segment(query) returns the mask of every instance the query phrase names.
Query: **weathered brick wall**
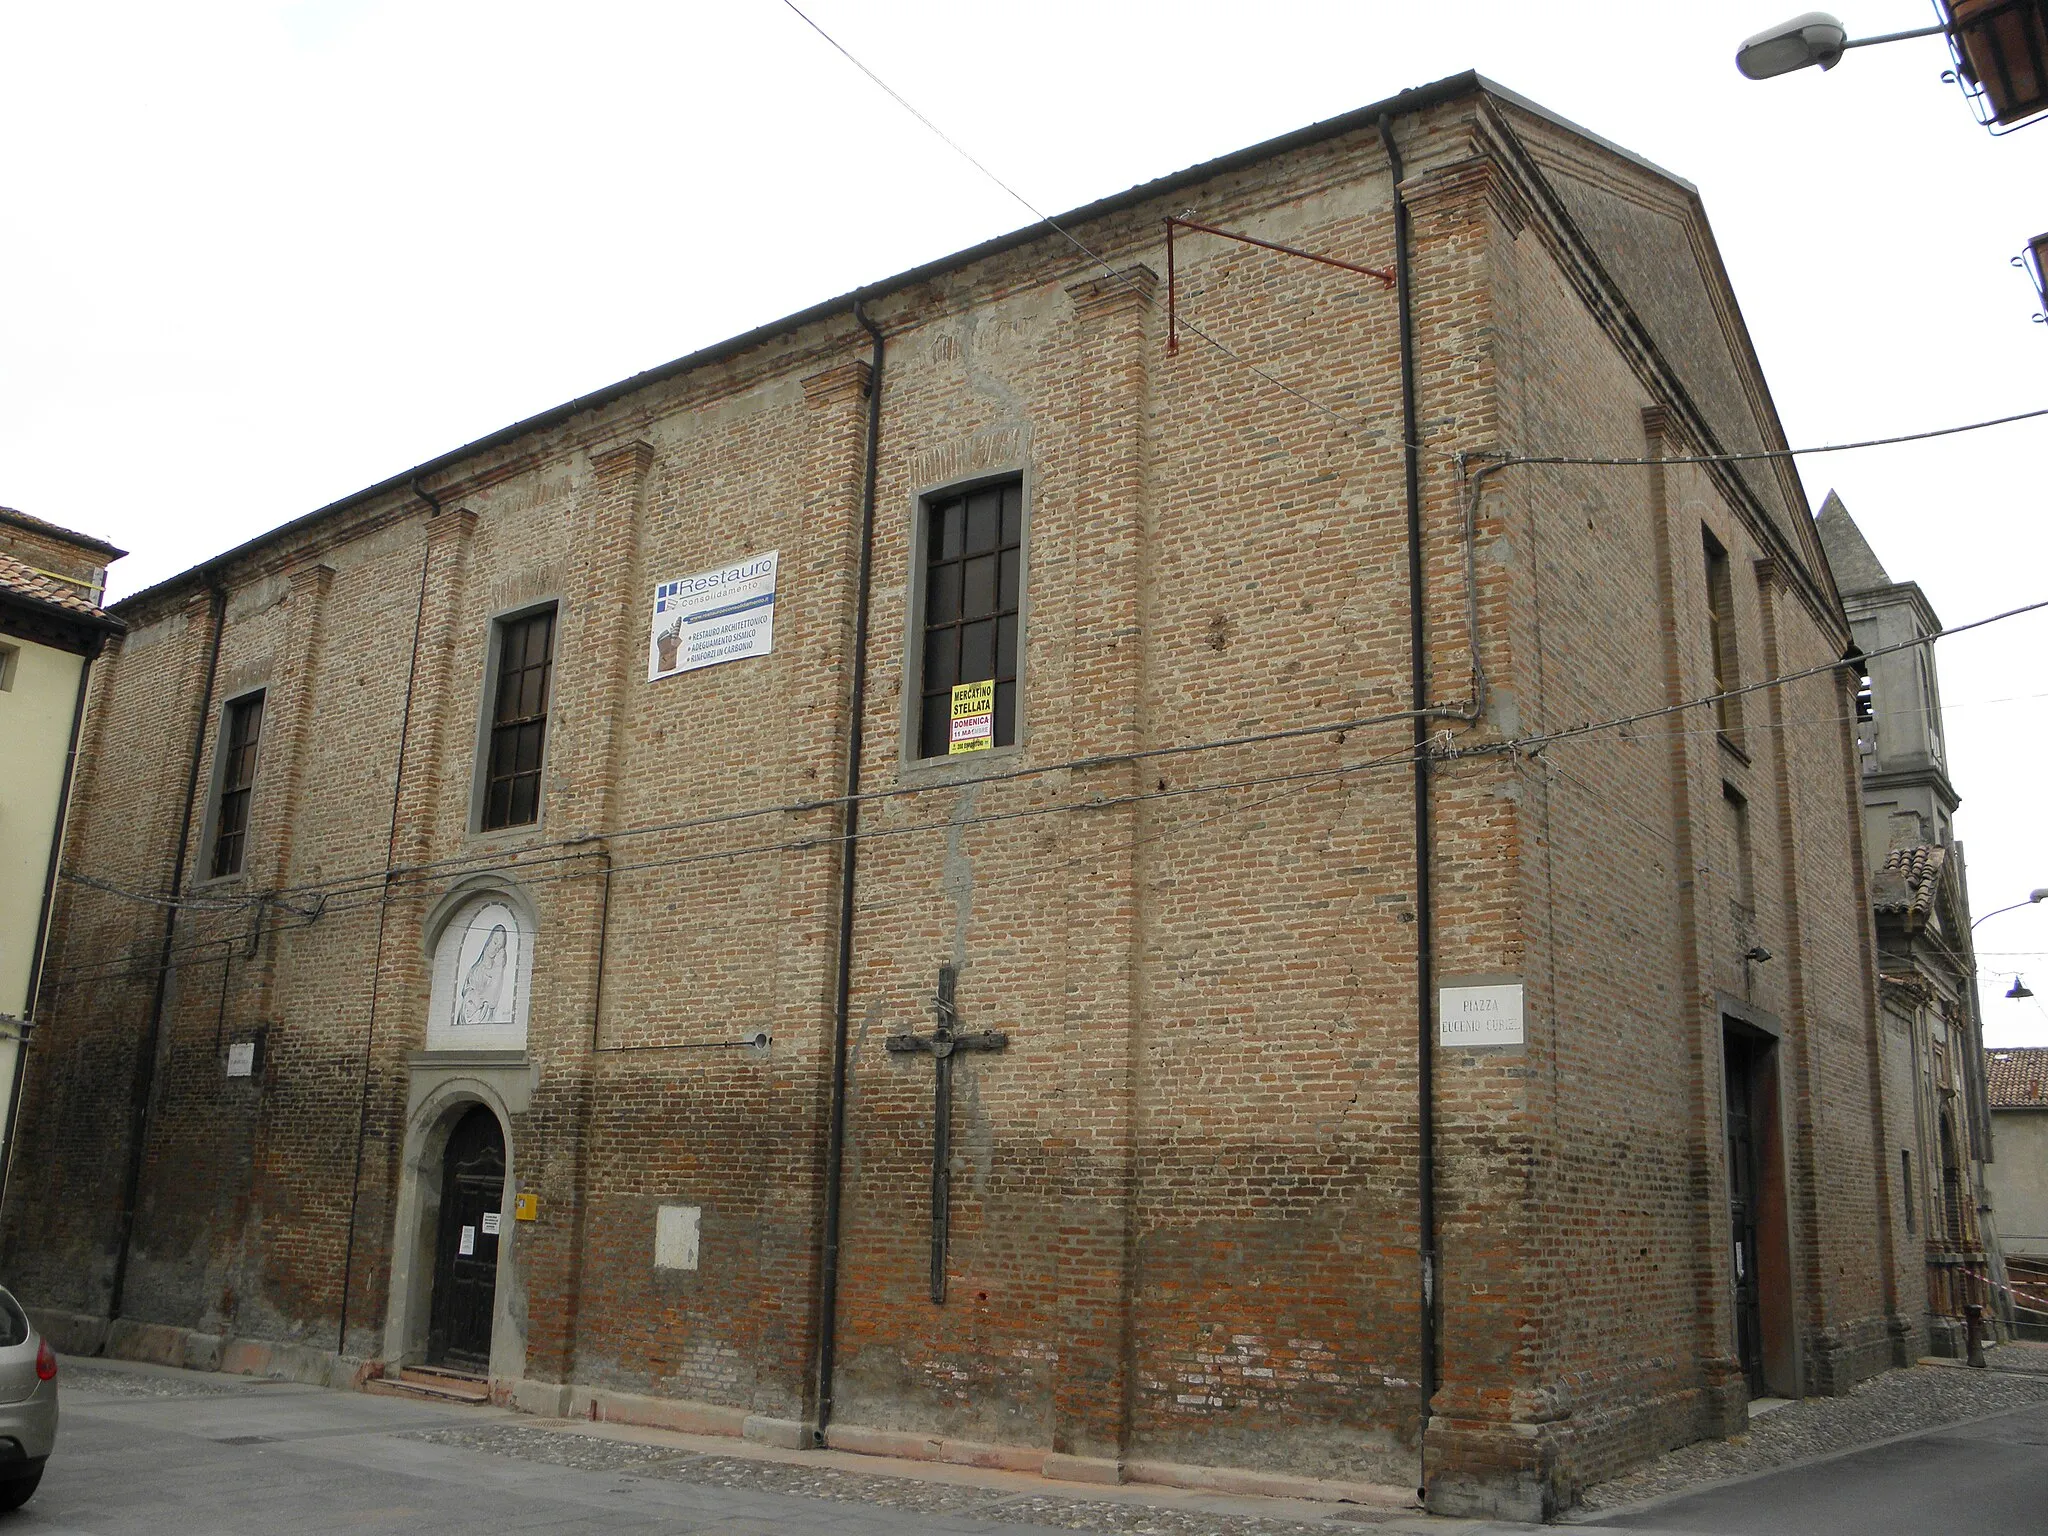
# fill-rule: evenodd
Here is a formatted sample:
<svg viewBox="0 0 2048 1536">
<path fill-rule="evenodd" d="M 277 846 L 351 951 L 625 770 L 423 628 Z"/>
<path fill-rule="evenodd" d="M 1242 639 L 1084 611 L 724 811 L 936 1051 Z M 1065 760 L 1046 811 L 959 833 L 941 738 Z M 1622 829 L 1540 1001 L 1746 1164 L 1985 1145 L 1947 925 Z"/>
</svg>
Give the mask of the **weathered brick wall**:
<svg viewBox="0 0 2048 1536">
<path fill-rule="evenodd" d="M 1216 1463 L 1412 1483 L 1420 1443 L 1415 894 L 1405 519 L 1395 301 L 1370 279 L 1195 235 L 1176 251 L 1184 312 L 1330 411 L 1278 392 L 1193 337 L 1166 352 L 1159 219 L 1177 210 L 1374 266 L 1393 259 L 1391 179 L 1369 126 L 1226 172 L 1087 226 L 1113 277 L 1048 241 L 1009 249 L 875 300 L 886 331 L 855 944 L 836 1420 L 1101 1458 Z M 498 868 L 537 914 L 528 1101 L 509 1121 L 514 1178 L 541 1206 L 510 1249 L 517 1374 L 804 1418 L 811 1362 L 835 955 L 843 766 L 866 409 L 866 336 L 842 314 L 476 455 L 417 494 L 396 489 L 233 564 L 214 707 L 253 685 L 271 690 L 248 874 L 192 893 L 262 907 L 181 913 L 125 1305 L 131 1317 L 381 1354 L 415 1063 L 426 1037 L 429 919 L 463 877 Z M 1736 762 L 1695 713 L 1520 755 L 1460 755 L 1433 767 L 1437 979 L 1521 977 L 1530 1009 L 1526 1049 L 1441 1054 L 1437 1078 L 1442 1350 L 1430 1475 L 1569 1498 L 1574 1482 L 1724 1424 L 1731 1405 L 1717 988 L 1783 1019 L 1798 1101 L 1799 1317 L 1826 1388 L 1882 1363 L 1866 996 L 1832 680 L 1786 692 L 1786 749 L 1753 699 Z M 1469 98 L 1401 123 L 1413 224 L 1431 698 L 1470 700 L 1460 450 L 1643 454 L 1648 367 L 1587 299 L 1605 279 L 1551 220 L 1505 121 Z M 1702 520 L 1731 551 L 1745 677 L 1764 675 L 1758 542 L 1713 476 L 1639 469 L 1513 469 L 1492 480 L 1478 534 L 1480 640 L 1493 690 L 1482 722 L 1436 722 L 1458 749 L 1707 692 Z M 4 1241 L 22 1291 L 43 1305 L 102 1312 L 161 907 L 71 887 L 59 921 L 59 1002 L 36 1051 Z M 1014 470 L 1025 475 L 1028 578 L 1020 748 L 959 764 L 906 759 L 905 672 L 917 497 L 943 485 Z M 68 864 L 139 893 L 167 888 L 210 629 L 203 582 L 140 598 L 134 634 L 103 674 Z M 469 830 L 491 619 L 543 599 L 561 604 L 544 823 L 508 834 Z M 644 683 L 645 605 L 654 582 L 774 548 L 782 559 L 774 656 Z M 958 1061 L 949 1301 L 926 1300 L 933 1062 L 883 1043 L 928 1028 L 938 966 L 955 964 L 965 1026 L 1009 1032 L 1008 1050 Z M 1731 911 L 1719 814 L 1724 777 L 1751 797 L 1755 908 Z M 1788 668 L 1835 655 L 1824 618 L 1779 595 L 1773 641 Z M 701 1268 L 652 1267 L 656 1207 L 701 1208 Z M 1349 731 L 1135 761 L 1105 755 L 1371 717 Z M 261 1079 L 225 1080 L 224 1047 L 263 1030 Z M 1675 195 L 1646 170 L 1579 148 L 1649 202 Z M 1805 989 L 1735 958 L 1752 942 L 1799 961 Z"/>
</svg>

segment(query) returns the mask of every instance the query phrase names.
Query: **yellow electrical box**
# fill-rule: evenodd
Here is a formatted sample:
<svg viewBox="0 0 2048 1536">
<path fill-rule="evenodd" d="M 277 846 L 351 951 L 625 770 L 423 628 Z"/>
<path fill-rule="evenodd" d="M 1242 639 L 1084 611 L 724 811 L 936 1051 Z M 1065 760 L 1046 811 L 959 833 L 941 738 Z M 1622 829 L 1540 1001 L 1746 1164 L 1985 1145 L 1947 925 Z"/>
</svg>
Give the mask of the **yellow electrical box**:
<svg viewBox="0 0 2048 1536">
<path fill-rule="evenodd" d="M 515 1219 L 521 1221 L 537 1221 L 538 1211 L 538 1199 L 536 1194 L 523 1192 L 515 1194 L 514 1207 Z"/>
</svg>

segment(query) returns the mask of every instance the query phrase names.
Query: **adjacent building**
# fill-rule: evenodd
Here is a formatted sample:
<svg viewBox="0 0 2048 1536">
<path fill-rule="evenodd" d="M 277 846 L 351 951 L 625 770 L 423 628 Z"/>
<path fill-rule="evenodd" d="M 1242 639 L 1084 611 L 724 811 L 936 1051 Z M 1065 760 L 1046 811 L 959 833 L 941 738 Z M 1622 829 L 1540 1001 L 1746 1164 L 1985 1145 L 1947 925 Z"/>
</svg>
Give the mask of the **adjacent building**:
<svg viewBox="0 0 2048 1536">
<path fill-rule="evenodd" d="M 107 563 L 124 553 L 103 542 L 0 506 L 0 1128 L 0 1185 L 4 1187 L 22 1062 L 22 1042 L 34 1025 L 39 975 L 79 732 L 83 721 L 91 661 L 121 625 L 101 609 Z"/>
<path fill-rule="evenodd" d="M 1959 798 L 1949 778 L 1933 644 L 1942 624 L 1917 583 L 1892 581 L 1838 495 L 1830 491 L 1816 520 L 1866 671 L 1867 687 L 1859 698 L 1858 725 L 1866 856 L 1873 875 L 1871 899 L 1878 940 L 1886 1070 L 1891 1080 L 1901 1220 L 1924 1248 L 1926 1333 L 1930 1349 L 1955 1358 L 1967 1353 L 1966 1308 L 1978 1304 L 1991 1317 L 2002 1264 L 1984 1176 L 1993 1150 L 1963 849 L 1951 826 Z"/>
<path fill-rule="evenodd" d="M 1994 1158 L 1984 1168 L 1991 1205 L 1998 1219 L 2007 1288 L 1995 1299 L 2021 1339 L 2048 1340 L 2048 1047 L 1988 1048 L 1985 1063 Z"/>
<path fill-rule="evenodd" d="M 1887 1072 L 1864 854 L 1850 630 L 1797 479 L 1785 462 L 1715 460 L 1785 442 L 1693 186 L 1470 74 L 1139 187 L 578 399 L 307 515 L 116 606 L 129 631 L 96 674 L 45 1011 L 30 1059 L 23 1160 L 0 1222 L 11 1281 L 70 1345 L 349 1382 L 433 1364 L 524 1408 L 1037 1468 L 1066 1479 L 1287 1477 L 1424 1489 L 1437 1510 L 1544 1515 L 1640 1457 L 1742 1426 L 1752 1397 L 1837 1392 L 1924 1349 L 1923 1237 L 1907 1223 L 1894 1144 L 1913 1089 Z"/>
</svg>

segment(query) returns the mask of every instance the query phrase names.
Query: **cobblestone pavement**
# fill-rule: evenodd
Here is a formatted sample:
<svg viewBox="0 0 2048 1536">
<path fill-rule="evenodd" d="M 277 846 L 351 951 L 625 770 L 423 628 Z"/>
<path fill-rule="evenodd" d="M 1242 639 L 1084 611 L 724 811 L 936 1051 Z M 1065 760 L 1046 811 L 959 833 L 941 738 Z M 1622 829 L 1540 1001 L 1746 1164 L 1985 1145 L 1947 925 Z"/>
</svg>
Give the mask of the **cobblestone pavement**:
<svg viewBox="0 0 2048 1536">
<path fill-rule="evenodd" d="M 65 1361 L 61 1376 L 65 1423 L 42 1490 L 8 1527 L 76 1536 L 162 1536 L 163 1531 L 261 1535 L 434 1530 L 437 1536 L 689 1532 L 730 1536 L 1050 1536 L 1076 1531 L 1138 1536 L 1337 1536 L 1362 1529 L 1397 1536 L 1531 1532 L 1539 1527 L 1433 1519 L 1410 1510 L 1243 1498 L 1148 1487 L 1084 1489 L 1021 1474 L 823 1453 L 795 1454 L 715 1439 L 604 1425 L 572 1426 L 512 1414 L 111 1362 Z M 1924 1431 L 2048 1401 L 2048 1346 L 2023 1353 L 2005 1347 L 1989 1372 L 1940 1365 L 1890 1373 L 1844 1397 L 1787 1405 L 1756 1419 L 1742 1441 L 1690 1446 L 1592 1491 L 1574 1518 L 1579 1524 L 1669 1528 L 1670 1510 L 1702 1509 L 1700 1490 L 1738 1480 L 1796 1465 L 1772 1479 L 1825 1479 L 1812 1458 L 1919 1433 L 1922 1439 L 1865 1456 L 2002 1455 L 2001 1440 L 2034 1445 L 2006 1419 L 1930 1437 Z M 1692 1491 L 1689 1502 L 1644 1511 L 1643 1504 Z"/>
<path fill-rule="evenodd" d="M 1979 1371 L 1943 1363 L 1891 1371 L 1860 1385 L 1844 1397 L 1803 1399 L 1754 1418 L 1745 1437 L 1728 1441 L 1705 1441 L 1681 1448 L 1586 1492 L 1574 1519 L 1597 1520 L 1602 1513 L 1697 1486 L 1766 1472 L 1817 1457 L 2048 1400 L 2048 1347 L 2006 1345 L 1990 1353 L 2000 1369 Z M 2008 1354 L 2009 1349 L 2038 1351 L 2029 1355 Z"/>
<path fill-rule="evenodd" d="M 2048 1342 L 2016 1341 L 1998 1347 L 1987 1352 L 1989 1367 L 1996 1370 L 2048 1374 Z"/>
<path fill-rule="evenodd" d="M 230 1381 L 214 1381 L 193 1373 L 146 1373 L 68 1360 L 64 1364 L 60 1387 L 65 1398 L 76 1392 L 122 1397 L 167 1398 L 218 1397 L 234 1395 L 239 1387 Z"/>
<path fill-rule="evenodd" d="M 818 1453 L 795 1454 L 721 1440 L 599 1425 L 571 1429 L 489 1408 L 467 1408 L 115 1362 L 65 1360 L 59 1376 L 64 1423 L 39 1494 L 6 1524 L 10 1532 L 103 1536 L 163 1536 L 164 1532 L 259 1536 L 434 1530 L 437 1536 L 515 1536 L 528 1531 L 573 1536 L 654 1536 L 1058 1536 L 1075 1530 L 1149 1536 L 1338 1536 L 1347 1531 L 1479 1533 L 1533 1531 L 1537 1527 L 1435 1520 L 1416 1512 L 1134 1487 L 1067 1490 L 1024 1474 Z"/>
<path fill-rule="evenodd" d="M 1421 1518 L 1410 1512 L 1341 1505 L 1306 1520 L 1224 1512 L 1214 1505 L 1255 1503 L 1249 1500 L 1210 1500 L 1195 1508 L 1160 1507 L 1142 1490 L 1124 1488 L 1115 1499 L 1071 1497 L 1004 1486 L 931 1481 L 914 1476 L 873 1474 L 813 1463 L 703 1453 L 503 1421 L 418 1432 L 411 1439 L 579 1469 L 625 1472 L 637 1478 L 823 1500 L 951 1520 L 966 1519 L 999 1527 L 1121 1533 L 1137 1536 L 1325 1536 L 1363 1526 L 1416 1525 Z"/>
</svg>

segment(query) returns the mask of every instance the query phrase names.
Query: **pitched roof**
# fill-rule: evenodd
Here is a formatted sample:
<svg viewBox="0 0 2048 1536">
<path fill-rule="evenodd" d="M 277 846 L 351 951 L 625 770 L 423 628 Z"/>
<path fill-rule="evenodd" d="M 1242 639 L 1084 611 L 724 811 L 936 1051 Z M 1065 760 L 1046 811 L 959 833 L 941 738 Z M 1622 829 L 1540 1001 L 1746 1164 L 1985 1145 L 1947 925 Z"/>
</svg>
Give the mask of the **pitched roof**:
<svg viewBox="0 0 2048 1536">
<path fill-rule="evenodd" d="M 2048 1047 L 2027 1048 L 1987 1048 L 1985 1052 L 1986 1083 L 1989 1103 L 1992 1108 L 2048 1107 Z"/>
<path fill-rule="evenodd" d="M 1882 913 L 1908 913 L 1923 918 L 1931 912 L 1947 860 L 1947 850 L 1940 845 L 1915 844 L 1891 850 L 1872 882 L 1872 899 L 1875 910 Z"/>
<path fill-rule="evenodd" d="M 83 549 L 99 553 L 111 559 L 123 557 L 127 552 L 103 540 L 86 535 L 12 508 L 0 506 L 0 524 L 9 524 L 51 539 L 75 545 Z"/>
<path fill-rule="evenodd" d="M 47 575 L 13 556 L 0 551 L 0 603 L 13 601 L 110 629 L 120 629 L 122 625 L 93 602 L 87 592 L 67 582 Z"/>
<path fill-rule="evenodd" d="M 1891 586 L 1893 582 L 1835 490 L 1830 489 L 1816 518 L 1818 533 L 1841 592 L 1845 595 Z"/>
</svg>

